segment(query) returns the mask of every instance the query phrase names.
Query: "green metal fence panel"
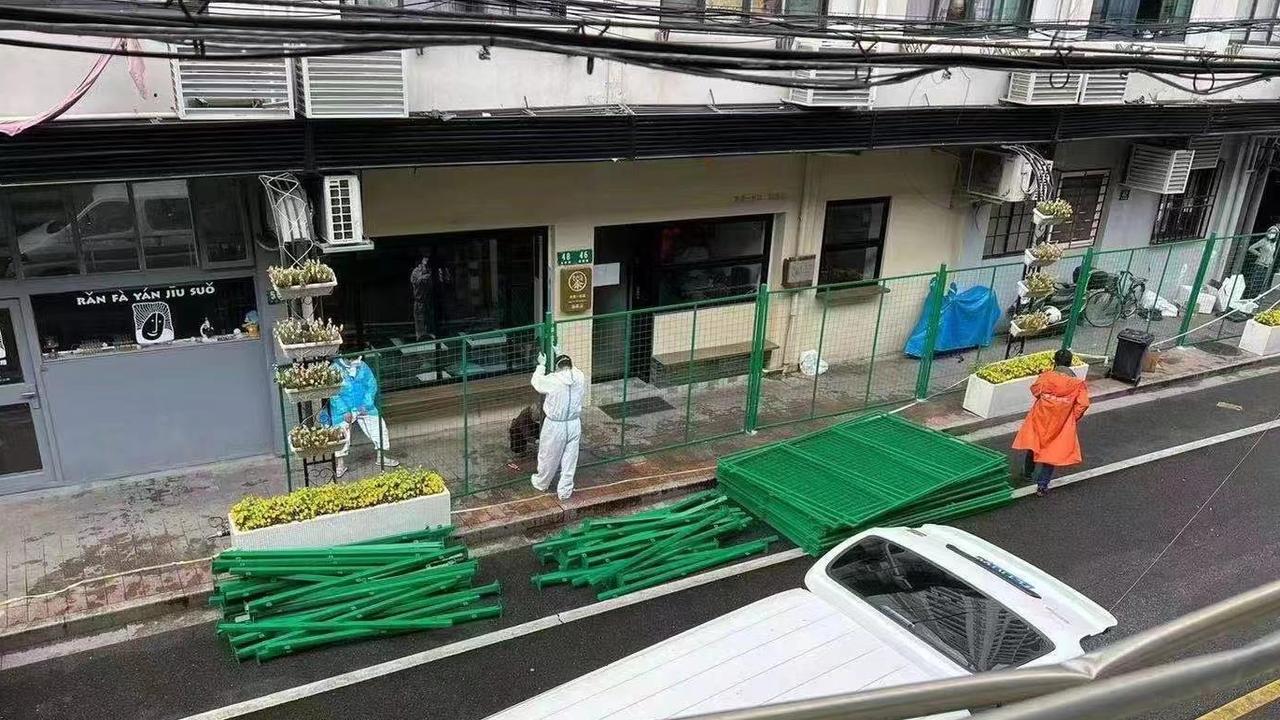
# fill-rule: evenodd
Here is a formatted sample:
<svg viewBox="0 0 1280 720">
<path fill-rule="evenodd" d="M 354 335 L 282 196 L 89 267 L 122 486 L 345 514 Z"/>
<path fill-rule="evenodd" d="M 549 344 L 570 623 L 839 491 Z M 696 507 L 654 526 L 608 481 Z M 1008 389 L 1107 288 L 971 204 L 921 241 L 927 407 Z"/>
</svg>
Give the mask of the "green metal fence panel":
<svg viewBox="0 0 1280 720">
<path fill-rule="evenodd" d="M 1277 283 L 1277 268 L 1275 243 L 1262 234 L 1251 234 L 1217 239 L 1209 262 L 1203 292 L 1231 297 L 1238 294 L 1244 298 L 1259 298 L 1260 307 L 1265 308 L 1280 300 L 1280 290 L 1271 290 Z M 1215 310 L 1217 321 L 1205 326 L 1212 318 L 1198 315 L 1193 322 L 1188 340 L 1189 344 L 1224 343 L 1234 344 L 1243 332 L 1244 322 L 1247 316 L 1239 313 L 1224 312 L 1220 304 Z"/>
<path fill-rule="evenodd" d="M 1215 251 L 1216 241 L 1215 236 L 1210 236 L 1207 240 L 1201 253 L 1200 262 L 1192 284 L 1186 295 L 1186 299 L 1182 305 L 1182 321 L 1179 329 L 1178 346 L 1184 346 L 1190 343 L 1190 333 L 1194 322 L 1197 329 L 1201 324 L 1204 317 L 1211 315 L 1211 311 L 1206 313 L 1201 313 L 1199 299 L 1201 295 Z"/>
</svg>

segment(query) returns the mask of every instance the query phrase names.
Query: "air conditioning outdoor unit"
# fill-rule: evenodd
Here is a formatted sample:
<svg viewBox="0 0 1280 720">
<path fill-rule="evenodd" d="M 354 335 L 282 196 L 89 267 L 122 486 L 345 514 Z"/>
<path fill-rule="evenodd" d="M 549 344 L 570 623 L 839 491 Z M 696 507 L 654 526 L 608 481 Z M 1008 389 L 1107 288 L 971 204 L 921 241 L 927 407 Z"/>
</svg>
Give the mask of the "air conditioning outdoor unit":
<svg viewBox="0 0 1280 720">
<path fill-rule="evenodd" d="M 328 251 L 347 249 L 355 249 L 372 246 L 364 237 L 361 197 L 359 177 L 355 175 L 336 175 L 323 177 L 325 244 Z"/>
<path fill-rule="evenodd" d="M 1096 72 L 1084 73 L 1079 99 L 1079 104 L 1085 105 L 1104 104 L 1124 104 L 1129 77 L 1129 73 L 1125 71 L 1102 71 Z"/>
<path fill-rule="evenodd" d="M 1010 80 L 1008 90 L 1004 100 L 1011 103 L 1027 105 L 1055 105 L 1076 104 L 1079 100 L 1083 80 L 1081 73 L 1065 72 L 1040 72 L 1018 71 L 1010 73 Z"/>
<path fill-rule="evenodd" d="M 835 107 L 869 109 L 874 105 L 875 91 L 874 87 L 865 86 L 848 90 L 835 90 L 800 88 L 789 88 L 782 99 L 788 102 L 807 107 Z M 794 71 L 793 76 L 799 79 L 824 80 L 852 80 L 869 81 L 873 74 L 872 68 L 854 66 L 847 69 L 811 69 Z M 826 41 L 818 43 L 797 42 L 794 49 L 818 52 L 850 51 L 853 44 L 846 42 Z"/>
<path fill-rule="evenodd" d="M 1195 152 L 1191 165 L 1191 170 L 1212 169 L 1216 167 L 1220 158 L 1224 140 L 1222 137 L 1204 137 L 1191 138 L 1187 148 Z"/>
<path fill-rule="evenodd" d="M 1134 144 L 1131 150 L 1124 184 L 1134 188 L 1161 194 L 1180 194 L 1184 192 L 1193 163 L 1195 152 L 1190 150 L 1138 144 Z"/>
<path fill-rule="evenodd" d="M 964 192 L 970 196 L 993 202 L 1015 202 L 1025 200 L 1033 181 L 1031 165 L 1021 156 L 986 150 L 976 149 L 972 151 L 966 168 Z"/>
<path fill-rule="evenodd" d="M 408 96 L 406 90 L 406 70 L 404 52 L 399 49 L 371 53 L 301 58 L 298 62 L 298 85 L 302 111 L 307 117 L 330 118 L 408 117 Z"/>
<path fill-rule="evenodd" d="M 245 60 L 202 60 L 194 58 L 172 59 L 170 66 L 178 114 L 181 119 L 291 119 L 294 115 L 293 63 L 289 58 Z M 210 15 L 257 16 L 274 16 L 290 14 L 286 8 L 239 2 L 211 2 L 205 11 Z M 280 49 L 275 46 L 259 46 L 211 42 L 205 45 L 205 53 L 219 55 L 242 55 Z M 194 54 L 194 48 L 184 45 L 172 45 L 171 51 L 178 54 Z"/>
</svg>

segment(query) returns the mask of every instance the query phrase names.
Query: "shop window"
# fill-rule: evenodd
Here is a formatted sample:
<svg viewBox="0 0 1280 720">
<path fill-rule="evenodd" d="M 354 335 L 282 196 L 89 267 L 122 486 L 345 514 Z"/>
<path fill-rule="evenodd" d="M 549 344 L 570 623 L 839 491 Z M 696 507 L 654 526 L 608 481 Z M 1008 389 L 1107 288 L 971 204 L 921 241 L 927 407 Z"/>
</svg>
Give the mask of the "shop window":
<svg viewBox="0 0 1280 720">
<path fill-rule="evenodd" d="M 992 207 L 987 228 L 983 258 L 993 258 L 1021 254 L 1031 243 L 1034 231 L 1033 216 L 1034 202 L 1003 202 Z"/>
<path fill-rule="evenodd" d="M 889 206 L 889 198 L 827 202 L 818 280 L 819 284 L 850 282 L 878 278 L 880 274 Z"/>
<path fill-rule="evenodd" d="M 1191 13 L 1192 0 L 1094 0 L 1091 15 L 1091 26 L 1112 26 L 1089 31 L 1089 38 L 1147 38 L 1161 40 L 1181 40 L 1183 32 L 1169 33 L 1160 26 L 1185 24 Z M 1153 26 L 1148 29 L 1144 25 Z"/>
<path fill-rule="evenodd" d="M 80 255 L 84 262 L 85 273 L 139 270 L 139 244 L 128 186 L 123 183 L 103 183 L 91 185 L 78 185 L 70 188 L 72 212 L 75 218 L 75 230 L 79 237 Z"/>
<path fill-rule="evenodd" d="M 233 340 L 258 336 L 258 325 L 253 278 L 247 277 L 194 283 L 94 290 L 31 296 L 31 303 L 44 358 L 55 359 L 142 349 L 153 346 L 169 346 Z"/>
<path fill-rule="evenodd" d="M 372 250 L 331 255 L 328 259 L 340 279 L 337 291 L 325 301 L 326 314 L 344 325 L 350 347 L 385 348 L 472 333 L 531 324 L 536 321 L 536 298 L 540 292 L 540 254 L 545 230 L 537 228 L 378 238 Z"/>
<path fill-rule="evenodd" d="M 231 178 L 85 184 L 0 191 L 0 277 L 42 277 L 86 273 L 91 274 L 164 268 L 223 267 L 252 264 L 240 180 Z"/>
<path fill-rule="evenodd" d="M 81 272 L 75 234 L 67 208 L 65 195 L 60 188 L 24 188 L 11 191 L 8 195 L 9 214 L 24 274 L 28 277 L 39 277 L 75 274 Z"/>
<path fill-rule="evenodd" d="M 238 180 L 227 178 L 202 178 L 189 180 L 189 184 L 196 234 L 203 252 L 205 267 L 221 267 L 248 264 L 251 260 L 241 185 Z"/>
<path fill-rule="evenodd" d="M 1070 220 L 1053 228 L 1052 235 L 1054 241 L 1076 247 L 1094 244 L 1100 231 L 1103 211 L 1109 187 L 1110 170 L 1067 171 L 1061 174 L 1058 187 L 1058 196 L 1072 204 L 1073 212 Z"/>
<path fill-rule="evenodd" d="M 133 184 L 133 194 L 146 265 L 149 269 L 189 267 L 196 265 L 195 240 L 186 180 L 165 180 Z"/>
<path fill-rule="evenodd" d="M 753 292 L 764 279 L 771 222 L 769 215 L 756 217 L 672 222 L 658 225 L 658 305 L 667 305 L 741 295 Z"/>
<path fill-rule="evenodd" d="M 1202 237 L 1205 233 L 1215 203 L 1220 176 L 1219 167 L 1193 170 L 1190 174 L 1184 193 L 1161 195 L 1151 242 L 1155 244 L 1183 239 Z"/>
</svg>

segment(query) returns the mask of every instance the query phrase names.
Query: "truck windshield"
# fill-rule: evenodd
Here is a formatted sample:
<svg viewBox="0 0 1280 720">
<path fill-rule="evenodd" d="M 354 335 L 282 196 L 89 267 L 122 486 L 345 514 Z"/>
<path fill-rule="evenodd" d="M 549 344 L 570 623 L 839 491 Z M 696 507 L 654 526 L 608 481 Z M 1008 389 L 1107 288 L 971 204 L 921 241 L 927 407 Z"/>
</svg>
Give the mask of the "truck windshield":
<svg viewBox="0 0 1280 720">
<path fill-rule="evenodd" d="M 1053 650 L 1052 642 L 1004 606 L 915 552 L 880 538 L 868 537 L 848 549 L 831 564 L 827 572 L 835 580 L 956 663 L 973 673 L 1020 666 Z"/>
</svg>

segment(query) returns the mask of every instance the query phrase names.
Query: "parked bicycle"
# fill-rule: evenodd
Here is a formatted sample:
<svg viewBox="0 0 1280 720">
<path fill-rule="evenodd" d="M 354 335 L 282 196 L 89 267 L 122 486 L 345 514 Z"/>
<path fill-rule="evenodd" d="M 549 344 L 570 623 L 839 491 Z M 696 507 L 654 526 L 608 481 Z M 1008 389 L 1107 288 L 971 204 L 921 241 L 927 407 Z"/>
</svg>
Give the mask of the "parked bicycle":
<svg viewBox="0 0 1280 720">
<path fill-rule="evenodd" d="M 1083 318 L 1093 327 L 1110 327 L 1119 319 L 1128 319 L 1137 313 L 1141 299 L 1146 289 L 1145 278 L 1137 278 L 1127 270 L 1114 274 L 1096 271 L 1090 275 L 1088 292 L 1083 310 Z"/>
</svg>

